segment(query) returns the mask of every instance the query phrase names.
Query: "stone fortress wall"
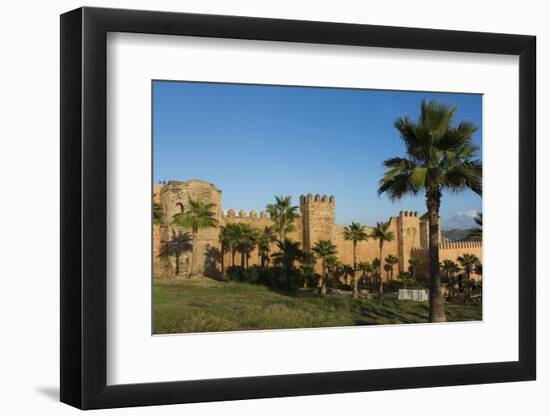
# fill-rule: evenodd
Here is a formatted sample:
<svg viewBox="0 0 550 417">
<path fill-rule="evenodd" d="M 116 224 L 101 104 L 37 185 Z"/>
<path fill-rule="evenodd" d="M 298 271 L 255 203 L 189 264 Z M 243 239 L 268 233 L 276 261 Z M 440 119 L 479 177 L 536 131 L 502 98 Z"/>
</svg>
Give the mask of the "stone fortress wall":
<svg viewBox="0 0 550 417">
<path fill-rule="evenodd" d="M 154 274 L 159 277 L 173 275 L 176 267 L 175 262 L 179 263 L 180 274 L 189 273 L 191 252 L 187 250 L 182 252 L 177 260 L 172 256 L 166 256 L 163 252 L 167 242 L 178 242 L 178 238 L 189 231 L 170 223 L 174 215 L 185 210 L 190 199 L 213 203 L 215 215 L 219 226 L 241 222 L 248 223 L 260 230 L 273 225 L 268 213 L 231 209 L 224 211 L 222 207 L 222 192 L 213 184 L 200 180 L 170 181 L 164 184 L 155 184 L 153 189 L 154 199 L 162 207 L 164 214 L 162 224 L 153 226 L 153 252 Z M 296 230 L 287 236 L 301 243 L 302 248 L 307 254 L 318 240 L 331 240 L 337 247 L 339 260 L 346 264 L 353 264 L 353 246 L 351 241 L 344 240 L 343 233 L 345 225 L 336 224 L 336 202 L 334 196 L 306 194 L 299 197 L 299 218 L 295 221 Z M 390 227 L 394 234 L 395 240 L 384 243 L 383 258 L 391 254 L 399 257 L 399 262 L 394 268 L 393 275 L 397 277 L 398 271 L 408 271 L 408 262 L 411 257 L 419 258 L 421 264 L 417 271 L 418 279 L 427 277 L 428 220 L 426 216 L 419 217 L 417 212 L 401 211 L 398 215 L 389 218 Z M 219 277 L 221 258 L 221 250 L 218 227 L 198 231 L 197 239 L 198 272 L 214 278 Z M 482 261 L 482 242 L 467 242 L 444 242 L 440 244 L 440 261 L 447 259 L 453 260 L 465 253 L 475 254 Z M 357 261 L 372 261 L 380 256 L 378 241 L 368 239 L 357 244 Z M 258 265 L 260 261 L 257 251 L 253 251 L 249 265 Z M 231 255 L 225 252 L 224 261 L 225 266 L 231 265 Z M 277 252 L 276 243 L 271 246 L 271 253 Z M 236 265 L 240 265 L 240 256 L 236 255 L 235 260 Z M 473 279 L 480 278 L 473 274 Z"/>
</svg>

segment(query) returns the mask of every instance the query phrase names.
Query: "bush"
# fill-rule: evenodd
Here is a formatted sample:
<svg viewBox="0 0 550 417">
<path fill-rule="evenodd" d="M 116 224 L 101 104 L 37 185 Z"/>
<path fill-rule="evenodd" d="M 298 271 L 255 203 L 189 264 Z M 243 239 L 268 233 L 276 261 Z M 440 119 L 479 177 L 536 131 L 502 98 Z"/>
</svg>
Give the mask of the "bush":
<svg viewBox="0 0 550 417">
<path fill-rule="evenodd" d="M 297 271 L 299 272 L 299 281 L 301 286 L 303 286 L 304 281 L 306 282 L 307 288 L 313 288 L 317 287 L 320 281 L 320 274 L 316 273 L 311 273 L 305 274 L 301 271 Z"/>
<path fill-rule="evenodd" d="M 256 266 L 246 269 L 240 266 L 233 267 L 228 267 L 226 271 L 227 280 L 252 284 L 264 285 L 277 290 L 296 290 L 303 284 L 303 278 L 298 270 L 294 268 L 285 272 L 282 267 L 277 267 L 263 268 Z"/>
</svg>

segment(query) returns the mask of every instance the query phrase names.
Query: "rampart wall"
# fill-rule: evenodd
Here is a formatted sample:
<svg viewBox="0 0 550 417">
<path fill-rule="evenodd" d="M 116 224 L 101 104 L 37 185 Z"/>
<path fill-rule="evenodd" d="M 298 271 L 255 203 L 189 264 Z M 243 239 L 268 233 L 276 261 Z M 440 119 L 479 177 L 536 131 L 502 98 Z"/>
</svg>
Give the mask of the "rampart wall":
<svg viewBox="0 0 550 417">
<path fill-rule="evenodd" d="M 164 184 L 155 184 L 153 190 L 155 202 L 161 205 L 164 213 L 162 224 L 153 226 L 153 245 L 154 267 L 156 275 L 173 275 L 177 268 L 183 276 L 190 271 L 191 253 L 189 249 L 189 231 L 170 223 L 174 215 L 185 210 L 189 203 L 189 199 L 196 199 L 213 204 L 213 208 L 219 227 L 199 230 L 196 241 L 196 246 L 199 272 L 212 277 L 218 277 L 222 260 L 221 246 L 219 240 L 220 227 L 232 223 L 247 223 L 260 230 L 273 226 L 273 222 L 265 211 L 227 209 L 223 211 L 221 193 L 213 184 L 200 180 L 189 181 L 170 181 Z M 336 245 L 340 261 L 345 264 L 353 265 L 353 243 L 343 238 L 344 225 L 336 224 L 336 202 L 334 196 L 306 194 L 299 197 L 299 215 L 294 224 L 296 228 L 295 232 L 288 233 L 287 237 L 299 242 L 306 253 L 310 253 L 315 243 L 320 240 L 330 240 Z M 389 218 L 390 228 L 394 235 L 394 241 L 384 243 L 382 258 L 392 255 L 399 257 L 399 263 L 394 266 L 393 274 L 395 278 L 399 272 L 409 270 L 409 259 L 414 257 L 420 260 L 421 264 L 417 269 L 417 278 L 427 277 L 428 272 L 427 263 L 428 229 L 426 216 L 419 217 L 417 212 L 409 211 L 401 211 L 398 215 Z M 450 259 L 456 262 L 456 258 L 466 253 L 471 253 L 482 259 L 482 242 L 446 242 L 440 244 L 440 260 Z M 372 262 L 380 257 L 378 240 L 368 239 L 357 244 L 357 262 L 366 261 Z M 252 251 L 249 262 L 249 266 L 261 264 L 257 248 Z M 226 251 L 223 259 L 225 267 L 232 264 L 231 254 Z M 270 254 L 279 251 L 275 242 L 270 247 Z M 235 258 L 235 265 L 241 265 L 241 258 L 239 254 Z M 316 265 L 316 269 L 320 272 L 320 265 Z M 367 227 L 367 233 L 372 228 Z"/>
</svg>

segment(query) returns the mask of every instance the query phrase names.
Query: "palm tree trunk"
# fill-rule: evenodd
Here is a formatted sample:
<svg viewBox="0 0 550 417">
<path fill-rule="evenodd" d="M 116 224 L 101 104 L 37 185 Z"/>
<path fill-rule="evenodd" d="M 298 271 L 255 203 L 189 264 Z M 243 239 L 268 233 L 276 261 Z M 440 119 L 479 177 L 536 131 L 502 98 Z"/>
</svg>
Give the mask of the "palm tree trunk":
<svg viewBox="0 0 550 417">
<path fill-rule="evenodd" d="M 379 286 L 379 294 L 380 298 L 382 297 L 383 293 L 383 288 L 382 269 L 382 264 L 383 246 L 383 242 L 384 241 L 380 240 L 379 247 L 379 261 L 380 259 L 379 266 L 379 281 L 380 279 Z"/>
<path fill-rule="evenodd" d="M 352 276 L 353 282 L 353 287 L 352 298 L 358 298 L 358 290 L 356 274 L 357 273 L 356 268 L 357 270 L 356 261 L 356 250 L 357 242 L 353 240 L 353 278 Z"/>
<path fill-rule="evenodd" d="M 439 189 L 431 189 L 426 192 L 426 198 L 429 217 L 429 265 L 430 287 L 429 312 L 429 322 L 445 322 L 446 318 L 444 306 L 444 299 L 441 290 L 441 283 L 439 265 L 439 211 L 441 194 Z"/>
<path fill-rule="evenodd" d="M 192 231 L 192 247 L 191 266 L 191 270 L 189 276 L 190 279 L 196 275 L 195 265 L 196 263 L 196 233 Z"/>
<path fill-rule="evenodd" d="M 326 266 L 325 259 L 323 259 L 322 272 L 322 279 L 321 294 L 323 294 L 323 295 L 327 293 L 326 284 Z"/>
<path fill-rule="evenodd" d="M 241 265 L 240 265 L 243 269 L 245 266 L 245 254 L 244 250 L 241 250 Z"/>
<path fill-rule="evenodd" d="M 470 268 L 471 267 L 467 266 L 466 271 L 466 277 L 468 284 L 468 298 L 471 298 L 472 296 L 472 287 L 470 279 Z"/>
<path fill-rule="evenodd" d="M 236 256 L 235 248 L 233 247 L 231 247 L 231 266 L 234 267 L 235 267 L 235 254 Z"/>
</svg>

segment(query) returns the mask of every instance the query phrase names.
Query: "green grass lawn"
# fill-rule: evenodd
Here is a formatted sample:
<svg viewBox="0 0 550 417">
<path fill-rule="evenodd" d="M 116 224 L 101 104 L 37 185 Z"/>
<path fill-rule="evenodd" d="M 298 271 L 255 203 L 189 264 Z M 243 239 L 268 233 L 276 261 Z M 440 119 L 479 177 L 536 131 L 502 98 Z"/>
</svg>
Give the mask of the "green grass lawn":
<svg viewBox="0 0 550 417">
<path fill-rule="evenodd" d="M 312 293 L 285 294 L 272 291 L 263 286 L 232 282 L 220 282 L 208 279 L 155 280 L 153 290 L 154 334 L 248 330 L 269 329 L 326 327 L 428 322 L 428 302 L 423 302 L 388 300 L 383 301 L 362 299 L 354 300 L 349 296 L 331 294 L 324 296 Z M 481 304 L 446 303 L 447 321 L 461 321 L 482 320 Z"/>
</svg>

